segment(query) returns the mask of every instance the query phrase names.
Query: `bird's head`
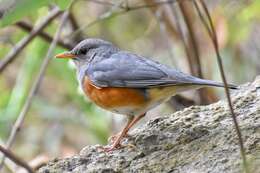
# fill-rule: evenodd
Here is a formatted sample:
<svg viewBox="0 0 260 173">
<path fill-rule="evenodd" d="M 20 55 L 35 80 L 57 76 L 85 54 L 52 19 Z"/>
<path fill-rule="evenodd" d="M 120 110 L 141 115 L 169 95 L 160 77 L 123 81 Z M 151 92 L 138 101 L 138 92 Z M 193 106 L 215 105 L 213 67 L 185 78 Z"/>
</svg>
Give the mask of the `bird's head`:
<svg viewBox="0 0 260 173">
<path fill-rule="evenodd" d="M 106 52 L 110 50 L 115 48 L 112 43 L 100 39 L 88 38 L 90 39 L 86 39 L 77 44 L 71 51 L 61 53 L 55 56 L 57 58 L 67 58 L 72 59 L 77 66 L 80 64 L 84 64 L 88 63 L 93 56 L 94 55 L 100 53 Z"/>
</svg>

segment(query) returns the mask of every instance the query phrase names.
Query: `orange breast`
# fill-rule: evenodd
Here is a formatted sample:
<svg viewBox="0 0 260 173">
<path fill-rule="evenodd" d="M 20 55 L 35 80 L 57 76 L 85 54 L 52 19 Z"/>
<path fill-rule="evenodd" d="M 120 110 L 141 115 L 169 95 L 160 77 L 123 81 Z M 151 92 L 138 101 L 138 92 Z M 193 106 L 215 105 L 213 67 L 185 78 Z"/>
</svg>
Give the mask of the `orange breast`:
<svg viewBox="0 0 260 173">
<path fill-rule="evenodd" d="M 83 83 L 83 89 L 86 95 L 95 103 L 101 107 L 107 109 L 112 109 L 118 107 L 132 107 L 130 106 L 136 107 L 140 107 L 144 106 L 147 100 L 141 90 L 136 89 L 122 88 L 111 87 L 99 88 L 95 86 L 91 82 L 86 76 Z"/>
</svg>

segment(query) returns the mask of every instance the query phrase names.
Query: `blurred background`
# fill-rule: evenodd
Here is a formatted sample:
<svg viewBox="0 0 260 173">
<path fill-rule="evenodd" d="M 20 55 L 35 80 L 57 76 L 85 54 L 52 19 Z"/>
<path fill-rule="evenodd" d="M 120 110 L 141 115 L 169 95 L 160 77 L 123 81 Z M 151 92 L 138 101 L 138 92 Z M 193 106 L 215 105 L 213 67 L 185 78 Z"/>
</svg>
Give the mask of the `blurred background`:
<svg viewBox="0 0 260 173">
<path fill-rule="evenodd" d="M 192 1 L 140 0 L 111 1 L 101 0 L 79 0 L 74 2 L 69 11 L 69 16 L 62 30 L 60 39 L 54 51 L 53 55 L 72 48 L 77 43 L 85 38 L 94 37 L 101 38 L 112 42 L 121 48 L 153 59 L 167 65 L 180 69 L 185 72 L 197 76 L 218 81 L 221 79 L 212 42 L 202 22 L 196 9 L 196 4 Z M 52 58 L 49 63 L 39 88 L 33 98 L 32 103 L 18 134 L 11 148 L 13 152 L 27 161 L 48 160 L 57 157 L 65 157 L 78 153 L 85 145 L 100 144 L 106 144 L 108 137 L 120 131 L 126 122 L 123 115 L 116 115 L 101 109 L 93 104 L 83 95 L 78 86 L 73 63 L 66 60 L 59 60 Z M 72 1 L 66 0 L 44 0 L 40 1 L 30 0 L 0 0 L 0 134 L 0 144 L 4 145 L 8 139 L 12 128 L 28 97 L 30 91 L 49 48 L 55 33 L 60 23 L 62 11 L 68 9 Z M 253 80 L 260 72 L 260 0 L 205 0 L 215 26 L 224 67 L 228 82 L 239 85 Z M 148 113 L 139 125 L 156 116 L 164 116 L 191 105 L 209 104 L 225 97 L 223 89 L 202 89 L 204 90 L 187 92 L 172 98 L 168 103 L 162 105 Z M 36 29 L 55 9 L 57 14 L 41 31 L 31 38 L 33 28 Z M 4 64 L 9 57 L 13 58 L 10 63 Z M 5 167 L 5 171 L 9 172 L 11 168 Z M 20 50 L 16 49 L 24 44 Z M 199 9 L 203 9 L 199 3 Z"/>
</svg>

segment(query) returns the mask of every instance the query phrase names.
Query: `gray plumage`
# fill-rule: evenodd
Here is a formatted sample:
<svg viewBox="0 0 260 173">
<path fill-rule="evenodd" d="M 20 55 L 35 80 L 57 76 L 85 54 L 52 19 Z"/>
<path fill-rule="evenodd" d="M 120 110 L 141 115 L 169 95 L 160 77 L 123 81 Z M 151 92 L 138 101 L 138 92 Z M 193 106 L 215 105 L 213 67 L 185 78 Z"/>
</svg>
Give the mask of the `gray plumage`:
<svg viewBox="0 0 260 173">
<path fill-rule="evenodd" d="M 147 58 L 134 54 L 130 52 L 122 51 L 118 48 L 109 42 L 98 39 L 86 39 L 78 44 L 71 52 L 77 56 L 74 61 L 77 66 L 81 66 L 80 71 L 78 71 L 78 77 L 81 82 L 86 74 L 95 86 L 102 87 L 117 87 L 140 88 L 149 88 L 161 86 L 179 86 L 185 85 L 205 86 L 203 85 L 210 86 L 223 87 L 223 84 L 214 81 L 201 79 L 181 72 L 177 70 Z M 228 86 L 233 89 L 237 87 L 233 85 Z"/>
</svg>

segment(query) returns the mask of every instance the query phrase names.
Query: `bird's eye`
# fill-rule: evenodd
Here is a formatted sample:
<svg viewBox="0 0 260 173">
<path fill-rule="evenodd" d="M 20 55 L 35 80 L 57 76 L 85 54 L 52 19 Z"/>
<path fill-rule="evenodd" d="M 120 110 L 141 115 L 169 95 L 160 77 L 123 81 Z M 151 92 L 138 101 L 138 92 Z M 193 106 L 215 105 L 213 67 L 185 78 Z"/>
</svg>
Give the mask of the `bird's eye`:
<svg viewBox="0 0 260 173">
<path fill-rule="evenodd" d="M 78 54 L 83 55 L 85 55 L 87 53 L 87 49 L 80 49 L 78 53 Z"/>
</svg>

